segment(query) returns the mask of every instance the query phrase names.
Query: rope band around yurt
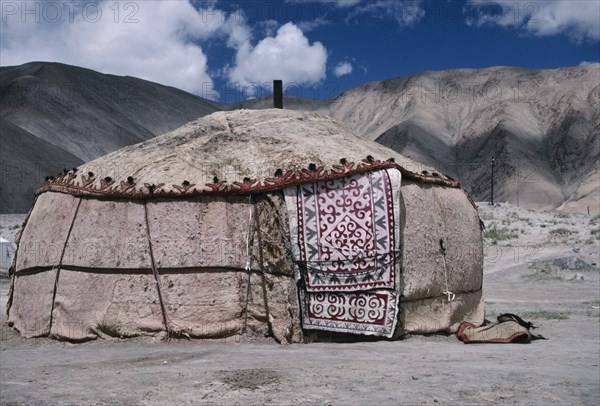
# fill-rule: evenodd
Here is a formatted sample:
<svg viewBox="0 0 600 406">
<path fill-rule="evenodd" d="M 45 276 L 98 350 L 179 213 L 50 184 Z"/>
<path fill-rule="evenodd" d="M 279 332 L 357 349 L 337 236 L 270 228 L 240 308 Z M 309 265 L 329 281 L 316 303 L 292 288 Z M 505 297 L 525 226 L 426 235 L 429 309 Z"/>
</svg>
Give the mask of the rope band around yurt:
<svg viewBox="0 0 600 406">
<path fill-rule="evenodd" d="M 250 194 L 248 201 L 250 208 L 249 228 L 247 242 L 247 259 L 245 267 L 245 271 L 247 272 L 247 280 L 245 296 L 244 311 L 244 322 L 242 331 L 243 335 L 247 332 L 247 328 L 249 301 L 251 285 L 252 265 L 253 255 L 254 235 L 256 234 L 258 245 L 259 265 L 261 276 L 261 281 L 263 297 L 263 300 L 269 335 L 273 336 L 273 330 L 271 325 L 267 294 L 265 269 L 264 271 L 262 236 L 258 219 L 258 209 Z"/>
<path fill-rule="evenodd" d="M 82 199 L 79 199 L 68 230 L 64 246 L 63 246 L 59 260 L 57 265 L 53 266 L 52 270 L 53 269 L 57 268 L 53 290 L 52 299 L 52 304 L 49 322 L 50 329 L 52 329 L 53 320 L 53 316 L 58 285 L 62 263 L 63 262 L 66 249 L 70 237 L 81 205 Z"/>
<path fill-rule="evenodd" d="M 167 333 L 167 337 L 171 338 L 173 333 L 167 311 L 165 305 L 163 297 L 162 287 L 160 281 L 158 270 L 155 260 L 154 256 L 152 240 L 150 233 L 150 228 L 148 216 L 148 209 L 146 201 L 144 204 L 144 215 L 146 226 L 146 232 L 148 243 L 152 272 L 153 278 L 157 293 L 164 325 Z"/>
<path fill-rule="evenodd" d="M 248 201 L 250 208 L 249 224 L 249 228 L 247 240 L 247 259 L 245 269 L 247 273 L 247 280 L 245 296 L 244 313 L 244 321 L 242 333 L 245 334 L 247 329 L 248 310 L 249 298 L 251 283 L 252 250 L 254 242 L 254 235 L 256 228 L 256 224 L 253 205 L 252 195 L 249 194 Z"/>
<path fill-rule="evenodd" d="M 449 290 L 449 282 L 447 265 L 446 254 L 446 249 L 443 238 L 440 237 L 439 225 L 436 229 L 439 241 L 439 246 L 442 257 L 444 276 L 445 290 L 441 293 L 447 296 L 446 297 L 448 302 L 452 302 L 455 298 L 456 294 Z M 434 192 L 433 197 L 439 209 L 442 216 L 445 214 L 444 209 L 437 195 Z M 448 235 L 446 228 L 446 223 L 444 220 L 444 235 Z M 435 224 L 435 222 L 432 223 Z"/>
<path fill-rule="evenodd" d="M 269 336 L 274 337 L 273 329 L 271 323 L 271 319 L 269 307 L 268 302 L 266 282 L 266 276 L 264 266 L 263 250 L 262 239 L 262 235 L 258 217 L 257 208 L 255 204 L 254 207 L 256 222 L 256 230 L 258 242 L 259 254 L 259 266 L 261 274 L 261 280 L 263 296 L 263 300 L 265 309 L 265 314 L 267 323 L 268 331 Z"/>
</svg>

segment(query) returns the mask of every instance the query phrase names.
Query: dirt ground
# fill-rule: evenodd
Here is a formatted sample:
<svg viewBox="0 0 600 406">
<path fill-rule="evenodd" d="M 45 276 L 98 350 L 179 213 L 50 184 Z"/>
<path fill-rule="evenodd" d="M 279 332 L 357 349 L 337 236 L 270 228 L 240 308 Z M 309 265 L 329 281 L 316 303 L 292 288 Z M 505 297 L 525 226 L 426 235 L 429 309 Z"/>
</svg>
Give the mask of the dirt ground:
<svg viewBox="0 0 600 406">
<path fill-rule="evenodd" d="M 173 340 L 168 342 L 150 338 L 127 340 L 99 340 L 78 345 L 46 339 L 25 340 L 2 323 L 0 347 L 0 405 L 72 405 L 259 404 L 290 405 L 304 404 L 461 405 L 600 405 L 600 230 L 600 218 L 573 214 L 534 212 L 506 205 L 491 208 L 483 203 L 479 209 L 487 227 L 484 289 L 487 319 L 504 312 L 516 313 L 538 325 L 537 332 L 549 339 L 528 344 L 465 345 L 452 336 L 410 336 L 402 340 L 348 343 L 325 342 L 281 347 L 273 342 L 238 339 L 203 341 Z M 5 280 L 1 286 L 1 309 L 4 314 L 8 286 Z"/>
</svg>

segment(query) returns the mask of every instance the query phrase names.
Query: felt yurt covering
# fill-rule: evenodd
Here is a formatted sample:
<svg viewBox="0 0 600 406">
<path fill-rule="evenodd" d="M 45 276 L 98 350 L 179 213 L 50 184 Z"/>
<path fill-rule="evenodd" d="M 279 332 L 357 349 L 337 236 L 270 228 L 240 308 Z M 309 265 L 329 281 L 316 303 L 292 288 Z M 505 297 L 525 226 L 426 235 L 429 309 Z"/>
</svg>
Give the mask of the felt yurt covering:
<svg viewBox="0 0 600 406">
<path fill-rule="evenodd" d="M 463 320 L 478 325 L 483 322 L 482 277 L 483 259 L 482 238 L 477 210 L 457 181 L 414 162 L 385 147 L 363 139 L 334 119 L 313 113 L 278 110 L 218 112 L 192 122 L 172 132 L 117 151 L 47 180 L 38 192 L 17 244 L 7 321 L 25 337 L 47 336 L 75 341 L 106 337 L 129 337 L 143 335 L 212 338 L 236 337 L 242 335 L 269 336 L 283 343 L 300 342 L 324 332 L 393 338 L 408 333 L 454 332 Z"/>
</svg>

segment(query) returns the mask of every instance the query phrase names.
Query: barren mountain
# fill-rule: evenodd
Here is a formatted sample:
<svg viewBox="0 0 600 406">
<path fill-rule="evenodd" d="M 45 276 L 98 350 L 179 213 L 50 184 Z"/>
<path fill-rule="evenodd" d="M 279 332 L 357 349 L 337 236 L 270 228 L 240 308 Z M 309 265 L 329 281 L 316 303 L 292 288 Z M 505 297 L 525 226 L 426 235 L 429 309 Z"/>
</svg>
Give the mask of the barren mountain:
<svg viewBox="0 0 600 406">
<path fill-rule="evenodd" d="M 41 139 L 5 120 L 0 118 L 0 152 L 2 168 L 2 177 L 0 183 L 0 204 L 3 213 L 18 213 L 27 212 L 33 200 L 35 189 L 41 185 L 48 174 L 56 174 L 65 167 L 69 168 L 83 164 L 83 160 L 59 147 Z"/>
<path fill-rule="evenodd" d="M 217 104 L 177 89 L 131 77 L 106 75 L 90 70 L 62 64 L 33 62 L 19 66 L 0 68 L 0 116 L 2 120 L 2 142 L 0 150 L 0 160 L 2 164 L 2 178 L 0 182 L 0 211 L 4 213 L 28 212 L 34 191 L 39 187 L 45 176 L 57 174 L 62 168 L 80 164 L 125 146 L 137 143 L 174 129 L 194 119 L 221 109 Z M 16 167 L 20 173 L 15 174 Z"/>
<path fill-rule="evenodd" d="M 349 90 L 333 100 L 330 113 L 369 139 L 375 140 L 415 160 L 432 166 L 461 180 L 463 185 L 478 200 L 488 200 L 490 196 L 491 161 L 495 156 L 495 199 L 532 208 L 554 209 L 559 207 L 571 210 L 598 213 L 600 202 L 600 176 L 598 163 L 600 155 L 600 66 L 590 66 L 548 70 L 536 70 L 501 67 L 482 69 L 463 69 L 424 73 L 410 77 L 368 83 Z"/>
<path fill-rule="evenodd" d="M 600 66 L 588 66 L 549 70 L 535 70 L 503 67 L 426 72 L 409 77 L 368 83 L 351 89 L 330 101 L 285 97 L 284 108 L 298 110 L 308 110 L 331 115 L 369 139 L 374 140 L 407 156 L 459 179 L 476 200 L 488 200 L 490 196 L 491 159 L 495 157 L 494 199 L 531 208 L 556 209 L 598 213 L 600 206 Z M 46 175 L 56 174 L 63 167 L 69 167 L 177 128 L 187 122 L 218 110 L 271 108 L 273 98 L 264 98 L 226 105 L 212 102 L 179 90 L 135 78 L 106 75 L 86 69 L 54 63 L 31 63 L 20 66 L 0 68 L 0 102 L 2 123 L 0 213 L 26 212 L 31 204 L 31 197 Z"/>
</svg>

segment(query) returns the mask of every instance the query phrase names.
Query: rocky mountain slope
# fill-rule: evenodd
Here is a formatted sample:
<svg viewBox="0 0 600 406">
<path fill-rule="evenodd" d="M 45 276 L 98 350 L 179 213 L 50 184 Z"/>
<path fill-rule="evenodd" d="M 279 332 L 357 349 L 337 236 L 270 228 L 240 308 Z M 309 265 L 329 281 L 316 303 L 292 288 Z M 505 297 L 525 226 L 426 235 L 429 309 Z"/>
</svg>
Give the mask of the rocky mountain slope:
<svg viewBox="0 0 600 406">
<path fill-rule="evenodd" d="M 425 72 L 415 76 L 369 83 L 353 88 L 334 99 L 329 113 L 366 137 L 458 178 L 477 200 L 490 199 L 491 160 L 495 157 L 495 199 L 532 208 L 552 209 L 560 207 L 572 210 L 598 212 L 600 175 L 598 164 L 600 156 L 600 66 L 589 66 L 550 70 L 535 70 L 503 67 Z"/>
<path fill-rule="evenodd" d="M 538 209 L 554 209 L 598 213 L 600 206 L 600 66 L 588 66 L 549 70 L 535 70 L 503 67 L 426 72 L 409 77 L 368 83 L 351 89 L 331 100 L 315 100 L 286 97 L 285 108 L 312 111 L 332 115 L 365 137 L 387 146 L 409 157 L 457 178 L 476 200 L 490 199 L 490 162 L 495 157 L 495 200 Z M 0 213 L 26 212 L 31 204 L 31 197 L 46 175 L 169 131 L 187 122 L 215 111 L 242 108 L 259 109 L 272 107 L 272 98 L 257 99 L 228 105 L 212 102 L 176 89 L 134 78 L 106 75 L 86 69 L 54 63 L 31 63 L 20 66 L 0 68 L 0 100 L 2 127 L 0 198 Z"/>
<path fill-rule="evenodd" d="M 90 70 L 62 64 L 36 62 L 13 67 L 0 67 L 0 101 L 1 135 L 0 160 L 2 164 L 2 177 L 0 181 L 0 212 L 7 213 L 26 212 L 31 204 L 33 194 L 43 181 L 45 176 L 56 174 L 63 168 L 70 167 L 103 155 L 125 146 L 137 143 L 174 129 L 193 119 L 221 109 L 219 105 L 180 90 L 135 78 L 106 75 Z"/>
</svg>

